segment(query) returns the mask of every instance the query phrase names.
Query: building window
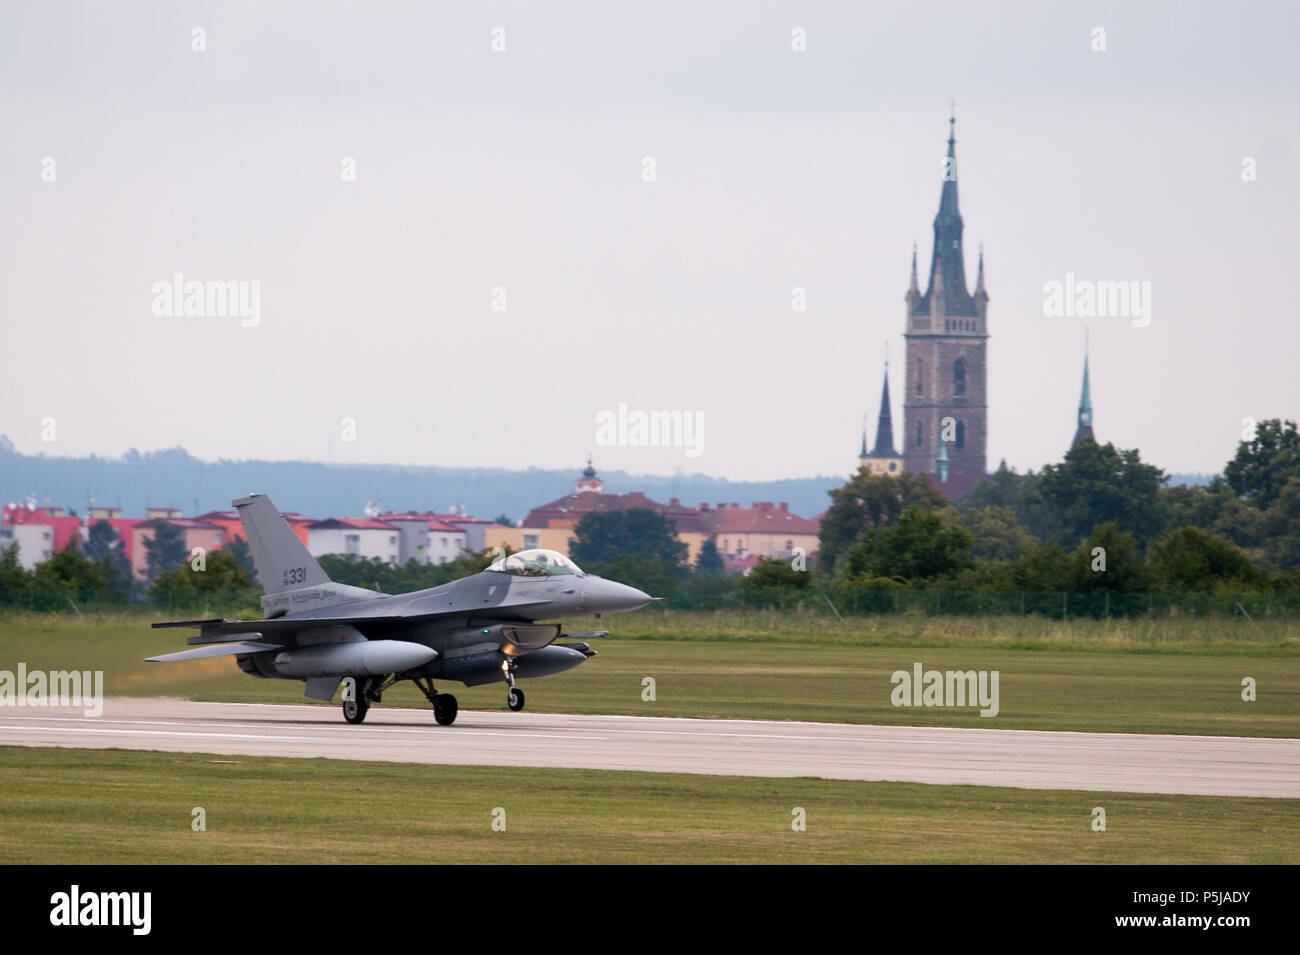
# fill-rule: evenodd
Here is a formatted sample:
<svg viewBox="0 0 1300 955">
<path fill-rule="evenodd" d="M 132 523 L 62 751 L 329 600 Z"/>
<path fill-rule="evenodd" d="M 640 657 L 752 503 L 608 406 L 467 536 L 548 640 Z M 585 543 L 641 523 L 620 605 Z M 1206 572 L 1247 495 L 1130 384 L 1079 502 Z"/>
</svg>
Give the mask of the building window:
<svg viewBox="0 0 1300 955">
<path fill-rule="evenodd" d="M 918 420 L 915 430 L 915 448 L 921 448 L 923 439 L 922 423 Z"/>
<path fill-rule="evenodd" d="M 963 419 L 956 422 L 956 431 L 955 448 L 960 449 L 965 447 L 966 430 Z"/>
<path fill-rule="evenodd" d="M 893 473 L 896 469 L 896 462 L 889 462 L 889 471 Z"/>
<path fill-rule="evenodd" d="M 347 534 L 345 537 L 345 553 L 350 554 L 359 554 L 360 550 L 360 534 Z"/>
<path fill-rule="evenodd" d="M 964 396 L 966 393 L 966 366 L 963 358 L 959 358 L 954 362 L 953 369 L 953 393 L 957 396 Z"/>
<path fill-rule="evenodd" d="M 523 545 L 524 549 L 534 549 L 539 547 L 539 535 L 535 534 L 523 534 Z"/>
<path fill-rule="evenodd" d="M 915 391 L 916 395 L 923 395 L 923 368 L 922 361 L 919 357 L 916 361 L 916 380 Z"/>
</svg>

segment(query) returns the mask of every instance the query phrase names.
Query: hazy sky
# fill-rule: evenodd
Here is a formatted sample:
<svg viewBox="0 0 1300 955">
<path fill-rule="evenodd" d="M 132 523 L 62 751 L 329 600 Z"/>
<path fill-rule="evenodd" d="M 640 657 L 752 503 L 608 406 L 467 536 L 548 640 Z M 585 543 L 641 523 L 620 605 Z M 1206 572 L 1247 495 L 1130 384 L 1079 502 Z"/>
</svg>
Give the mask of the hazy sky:
<svg viewBox="0 0 1300 955">
<path fill-rule="evenodd" d="M 1090 327 L 1096 434 L 1173 471 L 1218 471 L 1232 453 L 1245 417 L 1300 417 L 1297 222 L 1300 218 L 1300 106 L 1295 3 L 1110 3 L 170 3 L 8 2 L 0 10 L 0 311 L 4 324 L 0 427 L 24 452 L 115 454 L 182 444 L 197 456 L 576 469 L 590 451 L 600 468 L 760 479 L 852 472 L 865 411 L 875 423 L 885 342 L 899 372 L 911 243 L 928 269 L 950 98 L 956 99 L 959 178 L 969 277 L 982 242 L 990 297 L 990 468 L 1003 457 L 1022 470 L 1060 459 L 1074 432 L 1085 323 Z M 1151 282 L 1151 321 L 1045 317 L 1043 285 L 1070 272 L 1082 279 Z M 153 284 L 181 272 L 188 279 L 260 282 L 260 320 L 155 316 Z M 596 415 L 619 407 L 703 413 L 701 449 L 597 446 Z M 807 288 L 807 312 L 791 311 L 793 287 Z M 342 181 L 343 157 L 355 157 L 356 182 Z M 806 30 L 807 52 L 791 51 L 794 28 Z M 642 182 L 643 158 L 654 157 L 657 181 Z M 192 28 L 205 29 L 206 52 L 193 51 Z M 901 375 L 894 390 L 896 430 L 901 428 Z M 1257 181 L 1242 181 L 1244 158 L 1254 159 Z M 492 51 L 494 28 L 504 28 L 505 52 Z M 1093 52 L 1095 27 L 1105 28 L 1105 52 Z M 493 288 L 505 289 L 505 311 L 493 311 Z"/>
</svg>

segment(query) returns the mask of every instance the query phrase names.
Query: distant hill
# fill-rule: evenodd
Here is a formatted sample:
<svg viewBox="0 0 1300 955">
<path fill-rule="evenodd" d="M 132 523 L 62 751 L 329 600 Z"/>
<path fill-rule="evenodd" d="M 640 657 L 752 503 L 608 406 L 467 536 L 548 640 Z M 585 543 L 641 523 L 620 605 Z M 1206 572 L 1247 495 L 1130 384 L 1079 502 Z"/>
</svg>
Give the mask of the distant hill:
<svg viewBox="0 0 1300 955">
<path fill-rule="evenodd" d="M 270 495 L 280 509 L 318 516 L 359 516 L 370 500 L 383 509 L 445 511 L 462 504 L 471 515 L 490 519 L 504 513 L 517 522 L 532 508 L 570 493 L 581 468 L 563 471 L 531 468 L 522 470 L 331 464 L 315 462 L 202 461 L 181 448 L 142 453 L 133 450 L 118 458 L 92 456 L 79 458 L 20 454 L 0 436 L 0 503 L 16 502 L 33 495 L 41 503 L 84 511 L 89 497 L 98 505 L 122 507 L 124 516 L 144 516 L 146 505 L 178 507 L 187 516 L 229 507 L 232 499 L 254 491 Z M 829 507 L 828 491 L 845 483 L 847 476 L 820 477 L 764 482 L 731 481 L 699 475 L 651 476 L 604 470 L 599 474 L 609 492 L 641 491 L 663 503 L 675 496 L 688 506 L 734 502 L 747 506 L 756 501 L 787 502 L 794 513 L 810 518 Z"/>
</svg>

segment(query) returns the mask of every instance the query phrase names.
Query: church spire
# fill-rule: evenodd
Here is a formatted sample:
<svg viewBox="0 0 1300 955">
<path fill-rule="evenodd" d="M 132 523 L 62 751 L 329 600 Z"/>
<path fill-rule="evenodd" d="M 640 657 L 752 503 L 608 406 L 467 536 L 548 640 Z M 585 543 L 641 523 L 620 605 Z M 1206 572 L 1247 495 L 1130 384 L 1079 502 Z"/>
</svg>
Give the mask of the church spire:
<svg viewBox="0 0 1300 955">
<path fill-rule="evenodd" d="M 1092 424 L 1092 406 L 1090 396 L 1089 368 L 1087 334 L 1085 330 L 1085 349 L 1081 396 L 1078 409 L 1076 433 L 1071 446 L 1077 445 L 1084 437 L 1095 440 Z"/>
<path fill-rule="evenodd" d="M 913 294 L 919 294 L 919 287 L 917 265 L 917 249 L 915 241 L 913 245 L 911 265 L 911 274 L 909 290 L 909 296 Z"/>
<path fill-rule="evenodd" d="M 987 293 L 985 288 L 984 265 L 983 249 L 981 243 L 979 251 L 977 279 L 974 296 L 977 297 L 983 296 L 987 300 Z"/>
<path fill-rule="evenodd" d="M 957 165 L 955 155 L 955 115 L 951 115 L 946 158 L 943 167 L 943 177 L 939 209 L 933 224 L 934 238 L 929 284 L 925 296 L 925 302 L 928 307 L 936 290 L 943 293 L 945 314 L 971 317 L 976 314 L 974 303 L 969 294 L 964 274 L 964 259 L 962 247 L 963 222 L 959 211 Z"/>
<path fill-rule="evenodd" d="M 868 416 L 864 413 L 863 418 L 862 436 L 861 451 L 859 457 L 863 458 L 867 457 L 868 452 L 867 447 L 867 420 Z"/>
<path fill-rule="evenodd" d="M 894 440 L 892 430 L 892 419 L 888 377 L 888 359 L 885 363 L 880 412 L 879 411 L 876 440 L 871 456 L 878 458 L 892 458 L 897 457 L 897 453 L 894 449 Z"/>
</svg>

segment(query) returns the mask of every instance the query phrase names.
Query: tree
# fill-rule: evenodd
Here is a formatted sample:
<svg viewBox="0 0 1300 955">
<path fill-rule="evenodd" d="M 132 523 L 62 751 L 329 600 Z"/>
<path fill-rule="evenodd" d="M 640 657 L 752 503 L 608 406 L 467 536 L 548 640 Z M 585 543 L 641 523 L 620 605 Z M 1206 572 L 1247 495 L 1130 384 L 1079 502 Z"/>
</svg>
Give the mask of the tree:
<svg viewBox="0 0 1300 955">
<path fill-rule="evenodd" d="M 502 513 L 493 519 L 493 523 L 506 527 L 511 528 L 516 526 L 513 520 L 508 516 Z"/>
<path fill-rule="evenodd" d="M 789 561 L 764 557 L 759 557 L 756 563 L 740 581 L 740 587 L 747 590 L 776 589 L 807 589 L 811 587 L 811 574 L 806 571 L 795 570 Z"/>
<path fill-rule="evenodd" d="M 460 579 L 480 572 L 486 569 L 499 558 L 510 555 L 516 551 L 507 545 L 500 549 L 489 547 L 476 552 L 466 552 L 447 564 L 438 566 L 450 568 L 451 579 Z"/>
<path fill-rule="evenodd" d="M 70 594 L 90 592 L 101 593 L 109 591 L 109 582 L 102 567 L 82 554 L 75 542 L 34 567 L 32 582 L 33 589 L 43 592 L 60 592 Z"/>
<path fill-rule="evenodd" d="M 1163 591 L 1179 593 L 1232 593 L 1256 591 L 1265 585 L 1266 579 L 1241 550 L 1227 541 L 1188 525 L 1168 534 L 1152 544 L 1149 558 L 1150 568 L 1156 584 Z"/>
<path fill-rule="evenodd" d="M 215 592 L 230 592 L 254 589 L 254 579 L 238 562 L 232 553 L 222 550 L 214 550 L 205 555 L 204 570 L 195 570 L 190 562 L 177 567 L 161 572 L 155 580 L 151 588 L 154 593 L 183 590 L 193 590 Z"/>
<path fill-rule="evenodd" d="M 670 597 L 679 592 L 682 586 L 685 569 L 660 559 L 643 554 L 627 553 L 617 555 L 606 564 L 584 565 L 584 569 L 594 572 L 607 579 L 631 585 L 655 597 Z"/>
<path fill-rule="evenodd" d="M 974 566 L 970 551 L 972 540 L 971 531 L 959 524 L 946 525 L 938 514 L 912 506 L 903 512 L 895 526 L 869 531 L 864 541 L 854 546 L 844 557 L 844 578 L 848 580 L 867 578 L 887 578 L 900 577 L 910 581 L 928 580 L 943 576 L 953 576 Z"/>
<path fill-rule="evenodd" d="M 122 596 L 129 594 L 133 581 L 131 564 L 126 555 L 124 543 L 110 522 L 104 520 L 100 520 L 91 524 L 88 530 L 85 551 L 87 557 L 101 566 L 112 591 Z"/>
<path fill-rule="evenodd" d="M 1240 441 L 1235 457 L 1225 467 L 1225 477 L 1232 490 L 1252 506 L 1262 510 L 1270 506 L 1277 498 L 1289 478 L 1300 475 L 1300 436 L 1295 420 L 1266 419 L 1257 425 L 1252 441 Z"/>
<path fill-rule="evenodd" d="M 688 553 L 688 546 L 676 537 L 674 522 L 648 509 L 630 509 L 626 510 L 587 513 L 579 521 L 574 530 L 576 536 L 569 541 L 569 556 L 581 566 L 608 564 L 621 554 L 637 554 L 653 558 L 674 566 L 685 563 Z"/>
<path fill-rule="evenodd" d="M 710 538 L 703 541 L 696 558 L 695 567 L 696 572 L 703 575 L 719 576 L 725 573 L 725 563 L 718 550 L 715 539 Z"/>
<path fill-rule="evenodd" d="M 1275 569 L 1283 570 L 1300 567 L 1300 476 L 1293 476 L 1287 480 L 1274 501 L 1260 517 L 1260 526 L 1264 540 L 1263 549 L 1266 561 Z"/>
<path fill-rule="evenodd" d="M 1057 539 L 1061 534 L 1060 517 L 1043 499 L 1039 491 L 1042 477 L 1031 470 L 1023 475 L 1014 470 L 1002 467 L 973 487 L 960 499 L 959 506 L 965 512 L 995 507 L 1012 509 L 1020 523 L 1035 537 L 1040 540 Z"/>
<path fill-rule="evenodd" d="M 8 546 L 0 549 L 0 593 L 24 591 L 30 588 L 32 581 L 31 574 L 22 567 L 20 557 L 20 544 L 16 541 Z"/>
<path fill-rule="evenodd" d="M 818 558 L 820 565 L 829 573 L 834 571 L 837 560 L 854 545 L 864 540 L 870 532 L 894 525 L 906 509 L 913 507 L 922 510 L 938 509 L 946 506 L 946 500 L 931 482 L 928 475 L 907 472 L 897 475 L 874 475 L 863 466 L 845 486 L 828 492 L 833 502 L 821 521 Z"/>
<path fill-rule="evenodd" d="M 1017 559 L 1035 540 L 1028 530 L 1017 518 L 1014 510 L 1007 506 L 990 506 L 969 510 L 960 519 L 960 523 L 970 530 L 973 538 L 972 556 L 978 560 L 1002 561 Z"/>
<path fill-rule="evenodd" d="M 1159 489 L 1168 478 L 1160 468 L 1143 463 L 1136 449 L 1118 451 L 1110 442 L 1104 446 L 1086 438 L 1071 448 L 1062 464 L 1044 466 L 1038 490 L 1041 499 L 1060 514 L 1063 530 L 1058 539 L 1067 546 L 1076 544 L 1099 525 L 1114 522 L 1132 533 L 1143 544 L 1161 531 Z"/>
<path fill-rule="evenodd" d="M 1073 555 L 1069 589 L 1078 592 L 1108 591 L 1129 593 L 1148 591 L 1150 576 L 1140 554 L 1137 542 L 1133 534 L 1121 530 L 1115 522 L 1107 522 L 1094 529 Z"/>
<path fill-rule="evenodd" d="M 175 568 L 186 562 L 189 556 L 185 543 L 184 534 L 180 528 L 165 521 L 158 520 L 151 523 L 154 530 L 153 538 L 145 538 L 147 577 L 151 582 L 163 571 Z"/>
<path fill-rule="evenodd" d="M 248 543 L 242 535 L 237 535 L 223 548 L 234 557 L 236 561 L 250 576 L 254 576 L 256 572 Z"/>
<path fill-rule="evenodd" d="M 325 554 L 318 558 L 319 565 L 331 581 L 357 587 L 369 589 L 377 589 L 385 593 L 395 593 L 399 591 L 394 587 L 394 573 L 395 569 L 392 565 L 378 557 L 365 557 L 355 554 Z"/>
</svg>

